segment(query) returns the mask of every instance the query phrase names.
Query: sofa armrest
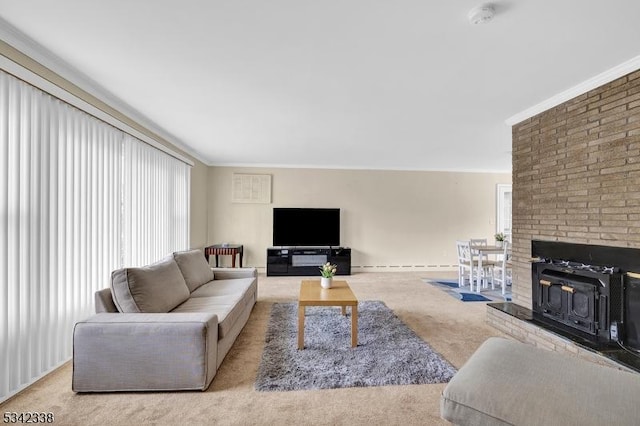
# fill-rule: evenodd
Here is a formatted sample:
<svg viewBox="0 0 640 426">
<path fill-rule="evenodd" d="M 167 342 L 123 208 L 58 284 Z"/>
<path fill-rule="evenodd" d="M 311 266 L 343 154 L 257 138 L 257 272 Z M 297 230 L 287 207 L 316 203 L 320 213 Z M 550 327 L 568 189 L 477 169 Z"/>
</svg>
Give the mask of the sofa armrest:
<svg viewBox="0 0 640 426">
<path fill-rule="evenodd" d="M 73 333 L 73 370 L 72 389 L 77 392 L 129 391 L 148 390 L 205 390 L 215 375 L 217 363 L 218 317 L 211 313 L 100 313 L 76 324 Z"/>
<path fill-rule="evenodd" d="M 258 276 L 256 268 L 226 268 L 221 267 L 217 268 L 211 268 L 214 273 L 214 280 L 221 279 L 251 278 L 255 278 Z"/>
<path fill-rule="evenodd" d="M 96 313 L 104 313 L 106 312 L 115 313 L 119 312 L 113 301 L 111 289 L 110 288 L 106 288 L 96 292 L 94 297 L 95 303 L 95 309 Z"/>
</svg>

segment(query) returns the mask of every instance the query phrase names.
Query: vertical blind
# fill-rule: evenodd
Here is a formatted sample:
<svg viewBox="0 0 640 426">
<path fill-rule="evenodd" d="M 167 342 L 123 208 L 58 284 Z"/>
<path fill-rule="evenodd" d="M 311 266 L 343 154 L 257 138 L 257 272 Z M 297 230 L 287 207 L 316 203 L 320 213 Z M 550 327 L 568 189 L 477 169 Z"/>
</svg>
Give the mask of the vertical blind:
<svg viewBox="0 0 640 426">
<path fill-rule="evenodd" d="M 109 285 L 110 271 L 125 266 L 136 266 L 156 260 L 172 251 L 188 248 L 190 166 L 148 145 L 112 126 L 0 70 L 0 402 L 69 359 L 72 351 L 72 329 L 75 322 L 92 314 L 94 292 Z"/>
<path fill-rule="evenodd" d="M 189 205 L 190 168 L 162 152 L 144 143 L 136 143 L 136 139 L 125 134 L 124 157 L 124 193 L 123 210 L 124 224 L 123 243 L 124 257 L 128 264 L 141 265 L 156 261 L 177 247 L 188 247 L 189 218 L 188 210 L 183 207 Z"/>
</svg>

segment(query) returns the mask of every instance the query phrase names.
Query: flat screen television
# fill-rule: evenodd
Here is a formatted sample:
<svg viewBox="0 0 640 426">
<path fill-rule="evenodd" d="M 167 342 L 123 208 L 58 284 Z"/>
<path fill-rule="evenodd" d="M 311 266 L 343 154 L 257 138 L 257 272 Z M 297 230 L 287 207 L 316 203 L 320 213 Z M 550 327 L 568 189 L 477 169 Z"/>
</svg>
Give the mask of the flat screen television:
<svg viewBox="0 0 640 426">
<path fill-rule="evenodd" d="M 273 208 L 273 246 L 299 246 L 303 247 L 324 246 L 340 246 L 340 209 L 336 208 Z"/>
</svg>

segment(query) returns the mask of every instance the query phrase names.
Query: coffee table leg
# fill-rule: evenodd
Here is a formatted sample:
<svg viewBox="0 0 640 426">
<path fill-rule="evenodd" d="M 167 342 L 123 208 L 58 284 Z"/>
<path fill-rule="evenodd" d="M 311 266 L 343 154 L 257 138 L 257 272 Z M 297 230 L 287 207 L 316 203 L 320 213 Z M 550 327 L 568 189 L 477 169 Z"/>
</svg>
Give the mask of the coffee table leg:
<svg viewBox="0 0 640 426">
<path fill-rule="evenodd" d="M 352 328 L 351 333 L 352 347 L 357 347 L 358 343 L 358 311 L 357 304 L 351 307 L 352 319 Z"/>
<path fill-rule="evenodd" d="M 346 314 L 346 306 L 341 306 L 342 315 L 345 316 Z"/>
<path fill-rule="evenodd" d="M 304 349 L 304 334 L 305 312 L 305 306 L 299 306 L 298 311 L 298 349 L 300 350 Z"/>
</svg>

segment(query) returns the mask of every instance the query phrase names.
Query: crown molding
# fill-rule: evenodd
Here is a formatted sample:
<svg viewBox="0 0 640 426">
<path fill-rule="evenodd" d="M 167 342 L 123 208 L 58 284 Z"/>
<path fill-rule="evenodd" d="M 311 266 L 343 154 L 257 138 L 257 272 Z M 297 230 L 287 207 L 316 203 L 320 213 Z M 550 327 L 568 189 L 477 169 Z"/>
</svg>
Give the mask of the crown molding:
<svg viewBox="0 0 640 426">
<path fill-rule="evenodd" d="M 640 55 L 633 58 L 613 68 L 583 82 L 544 101 L 506 119 L 505 122 L 508 126 L 512 126 L 540 113 L 552 108 L 560 104 L 601 86 L 634 71 L 640 69 Z"/>
<path fill-rule="evenodd" d="M 209 162 L 203 155 L 193 150 L 178 138 L 133 108 L 92 79 L 53 53 L 0 17 L 0 39 L 4 42 L 69 82 L 125 116 L 194 158 L 206 164 Z M 119 121 L 117 117 L 113 118 Z"/>
<path fill-rule="evenodd" d="M 493 174 L 512 174 L 511 168 L 503 169 L 486 169 L 480 168 L 476 169 L 460 168 L 428 168 L 406 167 L 370 167 L 358 165 L 340 165 L 342 166 L 330 165 L 302 164 L 289 164 L 267 163 L 263 164 L 249 163 L 231 163 L 213 162 L 208 166 L 212 167 L 227 168 L 254 169 L 309 169 L 332 170 L 363 171 L 386 171 L 409 172 L 433 172 L 456 173 L 470 173 Z"/>
</svg>

